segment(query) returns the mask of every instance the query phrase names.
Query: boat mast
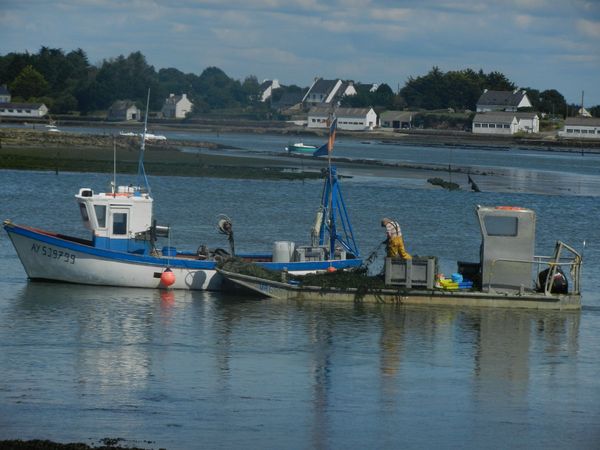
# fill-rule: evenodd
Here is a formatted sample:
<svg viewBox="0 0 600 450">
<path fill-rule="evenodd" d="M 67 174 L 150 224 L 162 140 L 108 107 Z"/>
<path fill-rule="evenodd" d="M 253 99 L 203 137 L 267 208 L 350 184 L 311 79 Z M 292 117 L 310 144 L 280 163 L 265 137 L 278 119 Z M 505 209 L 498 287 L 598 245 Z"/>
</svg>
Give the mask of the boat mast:
<svg viewBox="0 0 600 450">
<path fill-rule="evenodd" d="M 148 89 L 147 98 L 145 119 L 144 122 L 144 128 L 142 136 L 138 166 L 138 175 L 137 184 L 140 189 L 150 194 L 150 188 L 146 174 L 144 166 L 144 159 L 145 145 L 147 130 L 147 124 L 149 108 L 150 89 Z"/>
<path fill-rule="evenodd" d="M 335 246 L 337 241 L 347 251 L 358 257 L 359 256 L 359 250 L 354 239 L 353 232 L 343 198 L 341 191 L 340 184 L 337 178 L 336 166 L 331 164 L 331 155 L 335 139 L 336 118 L 334 116 L 329 129 L 328 152 L 328 166 L 323 189 L 321 203 L 313 229 L 318 225 L 320 226 L 319 235 L 319 245 L 325 245 L 325 235 L 328 230 L 329 236 L 329 240 L 328 244 L 330 255 L 330 259 L 334 259 L 335 255 Z M 338 217 L 339 219 L 339 229 L 343 234 L 338 233 Z"/>
</svg>

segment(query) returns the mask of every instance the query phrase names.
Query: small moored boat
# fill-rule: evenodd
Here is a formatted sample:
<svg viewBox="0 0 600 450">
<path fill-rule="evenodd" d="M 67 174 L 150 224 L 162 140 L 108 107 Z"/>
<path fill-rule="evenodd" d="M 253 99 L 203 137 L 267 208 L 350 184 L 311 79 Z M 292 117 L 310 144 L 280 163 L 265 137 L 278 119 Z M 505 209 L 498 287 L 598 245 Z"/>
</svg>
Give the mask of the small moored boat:
<svg viewBox="0 0 600 450">
<path fill-rule="evenodd" d="M 292 153 L 308 154 L 312 154 L 320 147 L 318 147 L 314 145 L 305 144 L 302 142 L 296 142 L 298 143 L 291 144 L 289 145 L 285 148 L 287 152 Z"/>
</svg>

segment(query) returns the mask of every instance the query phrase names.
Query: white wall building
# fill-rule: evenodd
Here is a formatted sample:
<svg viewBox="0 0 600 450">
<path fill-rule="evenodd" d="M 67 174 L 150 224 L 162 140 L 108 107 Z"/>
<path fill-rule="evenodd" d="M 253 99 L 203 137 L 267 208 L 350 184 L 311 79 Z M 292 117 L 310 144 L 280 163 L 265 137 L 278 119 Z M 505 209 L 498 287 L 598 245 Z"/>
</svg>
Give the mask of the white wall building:
<svg viewBox="0 0 600 450">
<path fill-rule="evenodd" d="M 477 102 L 477 112 L 506 111 L 516 112 L 520 108 L 531 108 L 532 105 L 527 95 L 525 90 L 503 91 L 495 91 L 486 89 Z"/>
<path fill-rule="evenodd" d="M 473 134 L 494 134 L 511 135 L 518 132 L 535 133 L 539 133 L 539 117 L 534 113 L 500 112 L 477 113 L 473 120 L 472 129 Z"/>
<path fill-rule="evenodd" d="M 181 95 L 170 94 L 170 96 L 166 99 L 161 111 L 164 117 L 169 118 L 185 118 L 192 110 L 193 104 L 187 97 L 185 93 Z"/>
<path fill-rule="evenodd" d="M 127 100 L 116 100 L 111 106 L 108 111 L 108 120 L 125 121 L 138 121 L 142 119 L 142 115 L 141 110 L 137 107 L 133 101 Z"/>
<path fill-rule="evenodd" d="M 302 102 L 308 105 L 331 104 L 336 102 L 345 96 L 356 95 L 357 93 L 352 81 L 343 81 L 339 79 L 333 80 L 325 80 L 321 78 L 316 78 L 303 98 Z"/>
<path fill-rule="evenodd" d="M 562 138 L 585 139 L 600 139 L 600 118 L 580 117 L 568 117 L 565 121 L 564 128 L 557 134 Z"/>
<path fill-rule="evenodd" d="M 6 86 L 7 85 L 0 85 L 0 103 L 10 103 L 11 101 L 11 95 Z"/>
<path fill-rule="evenodd" d="M 45 104 L 41 103 L 32 104 L 30 103 L 0 103 L 0 116 L 5 117 L 39 118 L 44 116 L 48 113 L 48 109 Z"/>
<path fill-rule="evenodd" d="M 273 90 L 277 89 L 281 87 L 277 79 L 272 80 L 264 80 L 260 87 L 260 91 L 259 93 L 260 97 L 260 101 L 263 102 L 267 101 L 272 95 Z"/>
<path fill-rule="evenodd" d="M 334 111 L 337 118 L 337 128 L 341 130 L 363 131 L 367 130 L 371 130 L 377 126 L 377 115 L 372 108 L 339 108 Z M 308 114 L 307 125 L 308 128 L 327 128 L 330 115 L 332 111 L 330 108 L 326 108 L 312 107 Z"/>
</svg>

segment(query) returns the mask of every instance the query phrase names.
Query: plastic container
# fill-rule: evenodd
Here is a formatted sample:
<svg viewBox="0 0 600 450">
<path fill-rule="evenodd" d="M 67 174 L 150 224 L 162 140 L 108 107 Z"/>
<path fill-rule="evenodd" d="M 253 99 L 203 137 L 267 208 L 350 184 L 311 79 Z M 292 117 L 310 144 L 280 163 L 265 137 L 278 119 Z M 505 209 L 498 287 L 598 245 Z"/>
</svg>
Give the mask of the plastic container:
<svg viewBox="0 0 600 450">
<path fill-rule="evenodd" d="M 462 282 L 463 280 L 463 276 L 459 273 L 453 273 L 451 276 L 452 281 L 458 283 Z"/>
<path fill-rule="evenodd" d="M 272 261 L 278 263 L 282 263 L 291 262 L 294 252 L 295 246 L 294 242 L 288 241 L 275 241 L 273 247 L 273 254 Z"/>
</svg>

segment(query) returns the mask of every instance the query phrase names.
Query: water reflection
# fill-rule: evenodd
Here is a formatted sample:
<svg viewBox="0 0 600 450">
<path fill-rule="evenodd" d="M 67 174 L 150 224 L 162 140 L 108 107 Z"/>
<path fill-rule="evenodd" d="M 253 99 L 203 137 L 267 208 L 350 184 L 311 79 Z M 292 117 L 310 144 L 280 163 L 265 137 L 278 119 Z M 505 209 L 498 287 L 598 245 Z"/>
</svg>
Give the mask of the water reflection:
<svg viewBox="0 0 600 450">
<path fill-rule="evenodd" d="M 227 428 L 245 422 L 247 433 L 272 425 L 272 433 L 282 432 L 292 439 L 310 439 L 310 448 L 331 448 L 332 436 L 352 425 L 344 423 L 344 417 L 362 417 L 373 433 L 363 437 L 381 443 L 388 427 L 398 423 L 414 425 L 413 438 L 426 430 L 418 417 L 438 417 L 448 409 L 447 423 L 463 423 L 485 413 L 494 423 L 509 415 L 525 421 L 534 420 L 532 398 L 554 392 L 552 387 L 576 376 L 580 313 L 556 313 L 527 311 L 336 304 L 266 300 L 213 293 L 89 287 L 28 282 L 0 316 L 0 330 L 14 330 L 10 339 L 1 331 L 2 341 L 17 344 L 0 358 L 0 364 L 10 374 L 5 383 L 22 376 L 16 395 L 27 391 L 29 385 L 39 386 L 44 366 L 54 372 L 35 394 L 82 409 L 118 411 L 130 414 L 146 411 L 138 420 L 153 423 L 156 408 L 168 423 L 191 425 L 196 432 L 217 433 L 215 421 Z M 308 429 L 282 428 L 282 421 L 307 424 Z M 29 363 L 19 370 L 19 364 L 33 358 L 43 369 Z M 192 418 L 210 416 L 209 422 Z M 394 446 L 398 442 L 392 438 L 385 443 Z M 241 429 L 236 436 L 246 436 Z"/>
</svg>

